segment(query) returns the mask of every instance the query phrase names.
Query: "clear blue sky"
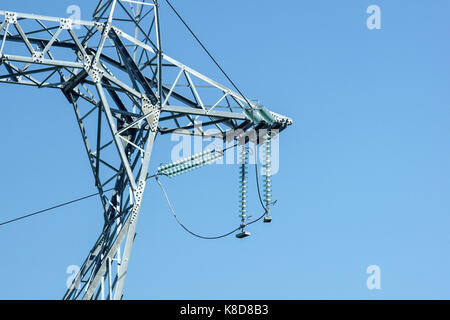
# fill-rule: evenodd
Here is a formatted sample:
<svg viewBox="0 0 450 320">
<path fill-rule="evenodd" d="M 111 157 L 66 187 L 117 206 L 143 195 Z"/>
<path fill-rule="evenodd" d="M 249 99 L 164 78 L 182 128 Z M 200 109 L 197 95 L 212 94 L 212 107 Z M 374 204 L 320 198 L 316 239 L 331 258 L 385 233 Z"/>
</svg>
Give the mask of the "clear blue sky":
<svg viewBox="0 0 450 320">
<path fill-rule="evenodd" d="M 145 197 L 125 290 L 126 299 L 450 299 L 450 40 L 449 2 L 445 0 L 423 1 L 342 0 L 269 1 L 263 0 L 172 1 L 233 78 L 250 98 L 257 98 L 273 110 L 291 116 L 296 123 L 281 136 L 281 169 L 274 179 L 274 196 L 279 201 L 273 212 L 274 222 L 270 225 L 257 224 L 251 227 L 252 237 L 242 241 L 232 238 L 209 242 L 192 238 L 175 223 L 157 186 L 152 182 Z M 91 173 L 72 110 L 61 93 L 17 86 L 0 86 L 2 152 L 0 159 L 2 174 L 0 221 L 5 220 L 95 191 Z M 98 199 L 94 199 L 0 229 L 0 298 L 60 299 L 65 291 L 67 266 L 81 264 L 100 232 L 102 217 Z M 179 216 L 198 233 L 212 234 L 227 232 L 238 223 L 238 169 L 234 167 L 211 167 L 165 183 Z M 188 35 L 163 7 L 163 32 L 166 53 L 214 77 L 214 67 L 207 58 L 187 49 Z M 65 17 L 68 5 L 77 4 L 83 8 L 83 19 L 89 19 L 94 1 L 17 0 L 0 3 L 0 9 Z M 366 288 L 366 267 L 377 264 L 381 269 L 381 291 L 371 291 Z M 382 30 L 368 30 L 366 8 L 372 4 L 380 5 L 382 12 Z M 170 141 L 164 139 L 157 142 L 152 168 L 170 157 Z M 254 188 L 250 207 L 257 215 L 259 209 Z"/>
</svg>

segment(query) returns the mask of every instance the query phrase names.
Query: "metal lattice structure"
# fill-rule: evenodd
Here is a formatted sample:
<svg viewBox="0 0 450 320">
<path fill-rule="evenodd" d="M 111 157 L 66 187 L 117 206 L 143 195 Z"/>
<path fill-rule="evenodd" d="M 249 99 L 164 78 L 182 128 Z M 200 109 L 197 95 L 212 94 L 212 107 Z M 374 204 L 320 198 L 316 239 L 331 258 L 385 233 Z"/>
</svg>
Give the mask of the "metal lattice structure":
<svg viewBox="0 0 450 320">
<path fill-rule="evenodd" d="M 289 119 L 261 108 L 233 91 L 163 53 L 161 43 L 159 6 L 156 0 L 137 1 L 123 0 L 100 0 L 95 10 L 92 21 L 74 21 L 67 19 L 20 13 L 0 11 L 0 83 L 15 84 L 60 90 L 72 106 L 81 133 L 103 209 L 104 225 L 101 234 L 88 255 L 72 285 L 64 295 L 64 299 L 122 299 L 124 284 L 146 184 L 154 142 L 157 136 L 176 132 L 184 134 L 206 136 L 205 130 L 215 127 L 225 139 L 230 132 L 258 129 L 284 129 L 293 122 Z"/>
</svg>

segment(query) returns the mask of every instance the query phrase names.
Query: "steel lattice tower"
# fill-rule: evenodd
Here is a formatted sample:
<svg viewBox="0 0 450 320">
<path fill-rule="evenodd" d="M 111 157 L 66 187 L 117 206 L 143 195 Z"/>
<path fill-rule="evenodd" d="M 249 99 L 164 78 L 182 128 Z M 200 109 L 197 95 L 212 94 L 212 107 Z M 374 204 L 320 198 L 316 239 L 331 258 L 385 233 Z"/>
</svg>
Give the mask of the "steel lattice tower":
<svg viewBox="0 0 450 320">
<path fill-rule="evenodd" d="M 74 21 L 67 19 L 20 13 L 0 11 L 0 83 L 15 84 L 60 90 L 72 106 L 81 133 L 103 209 L 104 225 L 100 235 L 87 257 L 71 287 L 66 292 L 63 299 L 122 299 L 124 285 L 147 179 L 154 142 L 157 136 L 176 132 L 184 134 L 207 137 L 207 128 L 214 128 L 225 138 L 238 130 L 244 132 L 256 129 L 275 129 L 282 130 L 292 123 L 290 119 L 268 111 L 263 114 L 259 106 L 244 97 L 163 53 L 160 29 L 159 3 L 155 0 L 136 1 L 126 0 L 100 0 L 94 12 L 92 21 Z M 270 120 L 263 116 L 270 112 Z"/>
</svg>

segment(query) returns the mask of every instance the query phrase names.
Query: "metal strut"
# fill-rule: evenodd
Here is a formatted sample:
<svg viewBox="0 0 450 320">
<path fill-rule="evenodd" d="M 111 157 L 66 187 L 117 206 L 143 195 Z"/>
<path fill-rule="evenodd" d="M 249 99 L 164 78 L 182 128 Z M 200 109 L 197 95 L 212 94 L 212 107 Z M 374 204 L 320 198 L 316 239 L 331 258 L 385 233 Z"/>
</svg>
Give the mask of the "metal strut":
<svg viewBox="0 0 450 320">
<path fill-rule="evenodd" d="M 23 13 L 0 11 L 0 84 L 12 84 L 56 89 L 63 92 L 74 110 L 103 210 L 104 224 L 100 235 L 85 260 L 79 272 L 64 296 L 64 299 L 122 299 L 125 280 L 146 184 L 153 147 L 157 135 L 176 133 L 207 138 L 220 136 L 226 141 L 240 131 L 247 132 L 255 128 L 283 130 L 292 124 L 292 120 L 261 107 L 236 92 L 163 53 L 162 49 L 159 5 L 157 0 L 99 0 L 91 21 L 74 21 L 70 19 Z M 210 157 L 194 159 L 186 164 L 165 169 L 163 173 L 169 176 L 192 169 L 214 160 L 222 154 L 216 152 Z M 246 152 L 241 174 L 243 184 L 241 192 L 245 195 L 248 158 L 248 147 L 243 147 Z M 247 220 L 246 207 L 241 207 L 241 238 L 250 235 L 244 230 Z M 246 197 L 241 196 L 241 204 L 246 206 Z M 211 129 L 215 130 L 214 134 L 206 134 Z"/>
</svg>

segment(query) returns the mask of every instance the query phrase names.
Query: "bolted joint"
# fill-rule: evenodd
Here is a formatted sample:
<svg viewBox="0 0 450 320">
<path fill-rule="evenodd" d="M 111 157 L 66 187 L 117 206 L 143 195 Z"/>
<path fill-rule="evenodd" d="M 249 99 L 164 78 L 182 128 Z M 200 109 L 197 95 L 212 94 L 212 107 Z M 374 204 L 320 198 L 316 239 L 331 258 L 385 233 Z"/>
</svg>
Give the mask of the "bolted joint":
<svg viewBox="0 0 450 320">
<path fill-rule="evenodd" d="M 35 51 L 33 54 L 33 58 L 32 56 L 33 62 L 38 63 L 43 63 L 44 57 L 44 53 L 40 51 Z"/>
<path fill-rule="evenodd" d="M 60 21 L 60 27 L 58 27 L 62 30 L 72 30 L 73 25 L 73 21 L 74 20 L 70 19 L 61 18 Z"/>
<path fill-rule="evenodd" d="M 141 102 L 142 106 L 142 110 L 144 114 L 148 114 L 154 110 L 154 107 L 147 95 L 143 94 L 142 97 Z"/>
<path fill-rule="evenodd" d="M 83 66 L 84 70 L 88 73 L 93 82 L 97 84 L 100 83 L 104 75 L 104 71 L 100 66 L 98 63 L 92 63 L 91 58 L 87 56 L 84 56 Z"/>
<path fill-rule="evenodd" d="M 107 23 L 101 23 L 97 25 L 96 26 L 99 32 L 103 35 L 108 34 L 112 28 L 111 24 Z"/>
<path fill-rule="evenodd" d="M 112 29 L 120 38 L 123 34 L 122 30 L 119 29 L 115 27 L 110 28 Z"/>
<path fill-rule="evenodd" d="M 6 22 L 10 24 L 16 24 L 18 20 L 17 19 L 17 13 L 13 12 L 5 12 L 5 14 Z"/>
<path fill-rule="evenodd" d="M 160 115 L 160 109 L 159 111 L 156 107 L 155 109 L 155 115 L 154 113 L 152 120 L 148 123 L 150 123 L 150 130 L 155 133 L 158 131 L 158 127 Z"/>
<path fill-rule="evenodd" d="M 142 199 L 146 184 L 146 181 L 144 181 L 140 180 L 136 190 L 134 192 L 135 203 L 132 210 L 131 215 L 130 223 L 133 224 L 139 212 L 142 201 Z"/>
<path fill-rule="evenodd" d="M 103 31 L 104 27 L 104 23 L 96 22 L 95 21 L 95 26 L 97 30 L 101 33 Z"/>
<path fill-rule="evenodd" d="M 158 128 L 159 121 L 160 115 L 160 111 L 157 107 L 156 105 L 153 105 L 147 95 L 143 94 L 141 102 L 142 106 L 142 112 L 146 115 L 148 115 L 147 120 L 148 123 L 152 132 L 157 132 Z"/>
<path fill-rule="evenodd" d="M 101 82 L 102 78 L 103 78 L 104 72 L 100 70 L 97 68 L 91 68 L 88 72 L 89 75 L 93 81 L 93 82 L 97 84 Z"/>
<path fill-rule="evenodd" d="M 89 72 L 90 68 L 91 70 L 92 61 L 90 57 L 89 56 L 85 56 L 81 58 L 83 58 L 83 67 L 86 72 Z M 80 56 L 82 56 L 81 53 Z"/>
</svg>

